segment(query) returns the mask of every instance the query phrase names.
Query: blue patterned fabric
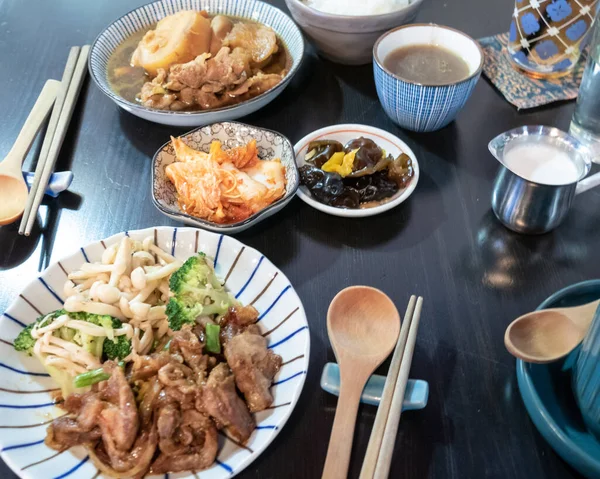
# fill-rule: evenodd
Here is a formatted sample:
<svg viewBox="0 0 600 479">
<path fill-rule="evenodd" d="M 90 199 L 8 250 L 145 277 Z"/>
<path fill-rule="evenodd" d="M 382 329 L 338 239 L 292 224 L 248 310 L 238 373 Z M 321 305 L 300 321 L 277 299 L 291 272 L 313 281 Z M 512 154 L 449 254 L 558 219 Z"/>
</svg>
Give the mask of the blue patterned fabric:
<svg viewBox="0 0 600 479">
<path fill-rule="evenodd" d="M 585 65 L 585 51 L 579 62 L 568 75 L 557 79 L 549 79 L 545 80 L 535 79 L 521 73 L 514 68 L 506 52 L 506 47 L 509 33 L 484 38 L 479 40 L 485 54 L 484 66 L 483 71 L 485 75 L 503 95 L 507 100 L 519 109 L 533 108 L 557 101 L 573 99 L 577 97 L 579 86 Z M 570 66 L 570 58 L 554 66 L 559 72 Z M 518 53 L 524 55 L 523 51 Z"/>
<path fill-rule="evenodd" d="M 411 130 L 420 132 L 435 131 L 449 124 L 456 116 L 466 102 L 479 78 L 480 74 L 457 84 L 444 86 L 426 86 L 409 83 L 401 80 L 384 71 L 375 60 L 373 64 L 376 87 L 380 101 L 385 111 L 392 120 L 402 127 Z"/>
</svg>

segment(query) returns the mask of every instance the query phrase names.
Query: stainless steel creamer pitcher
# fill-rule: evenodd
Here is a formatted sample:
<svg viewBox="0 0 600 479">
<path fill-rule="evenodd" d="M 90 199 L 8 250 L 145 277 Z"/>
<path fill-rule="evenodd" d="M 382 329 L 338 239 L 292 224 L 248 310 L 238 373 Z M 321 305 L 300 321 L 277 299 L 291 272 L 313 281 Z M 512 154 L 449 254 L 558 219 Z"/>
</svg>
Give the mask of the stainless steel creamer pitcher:
<svg viewBox="0 0 600 479">
<path fill-rule="evenodd" d="M 531 234 L 543 234 L 557 227 L 565 218 L 576 195 L 600 184 L 600 173 L 585 178 L 591 167 L 591 155 L 587 148 L 568 134 L 556 128 L 544 126 L 524 126 L 504 133 L 493 139 L 488 146 L 490 151 L 501 165 L 493 186 L 492 199 L 492 208 L 497 218 L 508 228 L 518 233 Z M 535 142 L 546 139 L 550 140 L 566 153 L 578 172 L 578 178 L 574 181 L 567 180 L 566 184 L 546 184 L 529 180 L 507 166 L 504 160 L 505 154 L 516 139 Z"/>
</svg>

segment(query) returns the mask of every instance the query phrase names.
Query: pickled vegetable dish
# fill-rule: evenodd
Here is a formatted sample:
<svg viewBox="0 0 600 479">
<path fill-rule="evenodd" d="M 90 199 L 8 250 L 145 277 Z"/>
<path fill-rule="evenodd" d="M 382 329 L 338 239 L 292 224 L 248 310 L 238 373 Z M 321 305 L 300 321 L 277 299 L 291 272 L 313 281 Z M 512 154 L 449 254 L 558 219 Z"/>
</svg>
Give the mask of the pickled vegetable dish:
<svg viewBox="0 0 600 479">
<path fill-rule="evenodd" d="M 210 18 L 205 11 L 184 10 L 164 18 L 148 30 L 134 33 L 115 49 L 108 62 L 108 79 L 112 89 L 124 99 L 150 108 L 175 111 L 209 110 L 232 105 L 248 100 L 273 88 L 284 78 L 291 64 L 291 60 L 281 40 L 269 26 L 248 20 L 219 15 Z"/>
<path fill-rule="evenodd" d="M 165 171 L 167 177 L 177 190 L 179 207 L 184 213 L 218 224 L 233 224 L 244 220 L 281 198 L 286 193 L 286 184 L 285 169 L 279 158 L 270 160 L 261 160 L 258 156 L 258 148 L 254 138 L 247 145 L 224 149 L 219 141 L 213 140 L 208 153 L 196 150 L 187 145 L 179 138 L 171 138 L 177 161 L 166 166 Z"/>
<path fill-rule="evenodd" d="M 299 168 L 301 181 L 318 201 L 327 205 L 342 208 L 357 208 L 374 206 L 391 198 L 399 191 L 407 187 L 414 175 L 414 171 L 411 158 L 403 152 L 395 158 L 380 147 L 371 139 L 361 137 L 349 141 L 345 146 L 334 140 L 321 140 L 310 142 L 304 159 L 306 164 Z"/>
</svg>

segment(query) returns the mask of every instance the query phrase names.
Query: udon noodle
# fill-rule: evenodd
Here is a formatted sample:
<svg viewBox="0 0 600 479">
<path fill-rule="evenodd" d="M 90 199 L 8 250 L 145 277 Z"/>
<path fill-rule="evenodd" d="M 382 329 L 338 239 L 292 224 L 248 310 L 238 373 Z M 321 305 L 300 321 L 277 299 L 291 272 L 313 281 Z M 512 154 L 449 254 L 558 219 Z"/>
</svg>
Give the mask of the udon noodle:
<svg viewBox="0 0 600 479">
<path fill-rule="evenodd" d="M 166 304 L 169 298 L 169 276 L 183 264 L 174 257 L 155 245 L 151 236 L 139 242 L 125 235 L 118 243 L 108 247 L 104 252 L 100 262 L 83 263 L 78 270 L 71 272 L 64 286 L 65 299 L 64 310 L 68 313 L 82 312 L 115 317 L 123 322 L 122 327 L 116 329 L 108 328 L 71 318 L 66 313 L 49 322 L 49 314 L 32 328 L 31 335 L 35 340 L 34 353 L 47 366 L 52 366 L 73 376 L 100 367 L 102 362 L 82 347 L 53 334 L 60 328 L 67 327 L 93 337 L 106 337 L 112 340 L 116 337 L 124 335 L 131 340 L 131 352 L 124 360 L 133 361 L 140 355 L 148 354 L 156 344 L 167 341 L 171 333 L 166 314 Z"/>
</svg>

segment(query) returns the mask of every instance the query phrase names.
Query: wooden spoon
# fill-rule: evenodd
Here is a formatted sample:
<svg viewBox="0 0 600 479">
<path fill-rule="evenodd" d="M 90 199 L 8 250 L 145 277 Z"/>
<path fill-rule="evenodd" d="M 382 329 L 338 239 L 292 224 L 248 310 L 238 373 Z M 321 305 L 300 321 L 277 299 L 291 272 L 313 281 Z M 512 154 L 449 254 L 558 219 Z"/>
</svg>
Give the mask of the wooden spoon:
<svg viewBox="0 0 600 479">
<path fill-rule="evenodd" d="M 60 82 L 55 80 L 48 80 L 41 92 L 18 136 L 13 146 L 5 158 L 0 164 L 0 225 L 5 225 L 14 222 L 22 215 L 28 194 L 28 190 L 22 174 L 22 164 L 38 132 L 51 109 L 60 88 Z"/>
<path fill-rule="evenodd" d="M 600 300 L 580 306 L 568 308 L 558 308 L 535 311 L 524 315 L 514 320 L 507 328 L 505 334 L 505 346 L 512 355 L 527 362 L 543 364 L 555 361 L 567 355 L 582 341 L 590 326 L 597 308 L 600 304 Z"/>
<path fill-rule="evenodd" d="M 361 394 L 367 381 L 376 368 L 384 361 L 396 344 L 400 327 L 400 316 L 393 302 L 382 292 L 374 288 L 363 286 L 353 286 L 343 290 L 336 295 L 329 308 L 327 318 L 328 333 L 340 370 L 340 393 L 323 473 L 322 479 L 346 479 L 348 470 L 355 425 Z"/>
</svg>

